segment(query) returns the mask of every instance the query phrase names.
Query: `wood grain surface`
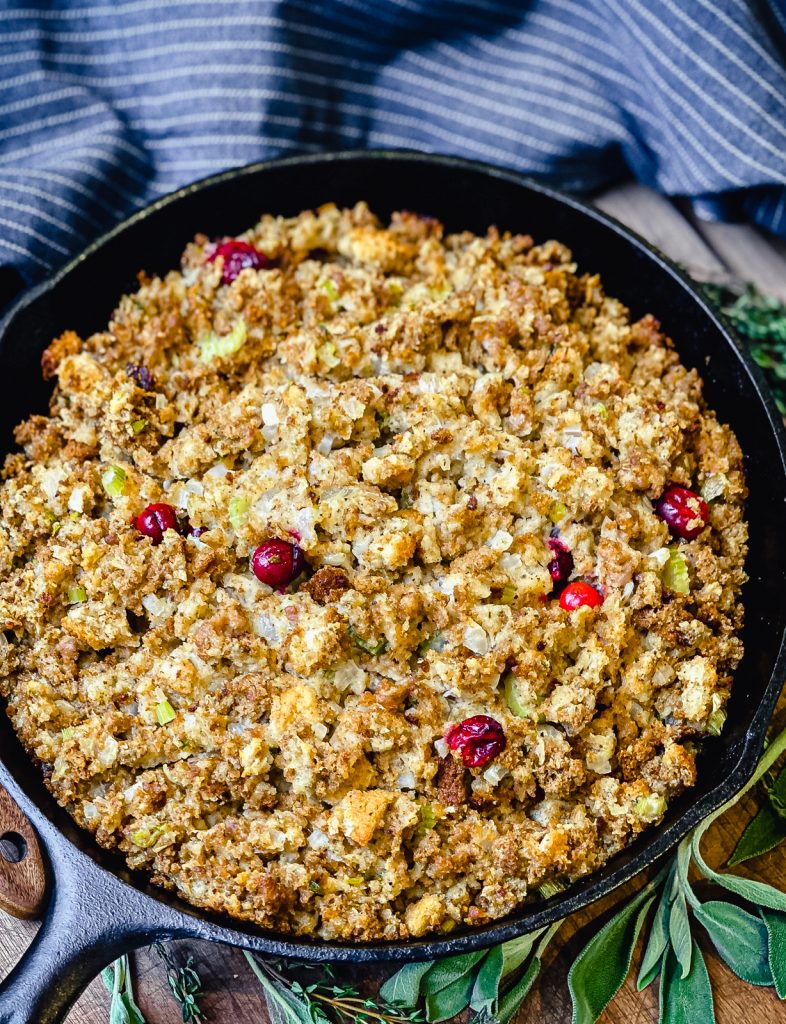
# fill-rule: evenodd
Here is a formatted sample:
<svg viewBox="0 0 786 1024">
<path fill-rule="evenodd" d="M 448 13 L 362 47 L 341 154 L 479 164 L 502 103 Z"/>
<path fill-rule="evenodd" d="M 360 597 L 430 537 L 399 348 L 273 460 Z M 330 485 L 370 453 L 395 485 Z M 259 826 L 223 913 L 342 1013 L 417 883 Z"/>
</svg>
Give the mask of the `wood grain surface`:
<svg viewBox="0 0 786 1024">
<path fill-rule="evenodd" d="M 46 892 L 46 875 L 37 838 L 32 828 L 5 791 L 0 787 L 0 909 L 18 918 L 25 919 L 36 918 L 44 903 Z"/>
<path fill-rule="evenodd" d="M 708 225 L 696 223 L 666 199 L 638 185 L 625 185 L 596 198 L 599 206 L 626 223 L 702 279 L 724 280 L 741 279 L 757 282 L 764 289 L 786 299 L 786 258 L 783 247 L 743 225 Z M 202 1005 L 210 1024 L 267 1024 L 268 1020 L 258 985 L 239 950 L 197 942 L 177 942 L 168 947 L 176 958 L 192 954 L 206 989 Z M 570 919 L 546 955 L 542 976 L 516 1019 L 514 1024 L 570 1024 L 571 1010 L 566 978 L 571 962 L 598 923 L 625 894 L 612 896 Z M 786 1008 L 769 989 L 757 989 L 738 981 L 712 953 L 702 930 L 695 928 L 697 940 L 705 952 L 715 995 L 718 1024 L 786 1024 Z M 141 950 L 132 955 L 139 1004 L 150 1024 L 179 1024 L 182 1015 L 170 997 L 163 966 L 153 950 Z M 639 994 L 630 979 L 604 1014 L 602 1024 L 654 1024 L 657 1020 L 657 987 Z M 703 848 L 710 864 L 723 864 L 756 806 L 755 797 L 748 796 L 710 829 Z M 31 941 L 38 926 L 34 922 L 14 920 L 0 912 L 0 977 L 5 976 Z M 69 1015 L 68 1024 L 108 1024 L 109 999 L 99 980 L 92 984 Z M 786 890 L 786 856 L 784 847 L 737 870 Z M 389 974 L 385 969 L 353 968 L 349 976 L 354 983 L 374 985 Z M 780 715 L 786 714 L 786 700 L 781 699 Z M 627 888 L 639 888 L 639 880 Z"/>
</svg>

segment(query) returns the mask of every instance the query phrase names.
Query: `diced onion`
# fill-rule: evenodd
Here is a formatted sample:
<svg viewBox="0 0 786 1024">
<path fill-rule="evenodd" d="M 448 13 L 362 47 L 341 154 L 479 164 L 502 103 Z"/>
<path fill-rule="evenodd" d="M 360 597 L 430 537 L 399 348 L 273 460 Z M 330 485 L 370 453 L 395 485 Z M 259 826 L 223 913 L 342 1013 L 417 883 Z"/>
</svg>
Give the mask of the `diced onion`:
<svg viewBox="0 0 786 1024">
<path fill-rule="evenodd" d="M 488 653 L 490 645 L 489 636 L 482 627 L 476 623 L 472 622 L 465 629 L 463 637 L 464 646 L 477 655 L 482 656 Z"/>
<path fill-rule="evenodd" d="M 330 841 L 328 835 L 320 829 L 315 828 L 309 836 L 307 841 L 310 848 L 316 850 L 324 849 L 328 846 Z"/>
<path fill-rule="evenodd" d="M 261 409 L 262 421 L 265 426 L 276 426 L 279 422 L 278 410 L 275 404 L 270 402 L 267 402 L 262 405 Z"/>
<path fill-rule="evenodd" d="M 483 778 L 492 785 L 497 785 L 508 773 L 508 769 L 498 764 L 492 764 L 483 774 Z"/>
</svg>

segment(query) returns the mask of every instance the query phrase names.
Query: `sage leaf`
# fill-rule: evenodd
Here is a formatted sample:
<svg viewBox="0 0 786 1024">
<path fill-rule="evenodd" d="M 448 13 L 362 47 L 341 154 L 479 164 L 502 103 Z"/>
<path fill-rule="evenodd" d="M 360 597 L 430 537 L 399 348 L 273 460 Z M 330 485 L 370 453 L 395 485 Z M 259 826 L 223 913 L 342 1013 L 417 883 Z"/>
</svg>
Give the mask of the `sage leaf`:
<svg viewBox="0 0 786 1024">
<path fill-rule="evenodd" d="M 245 957 L 262 988 L 271 1024 L 313 1024 L 313 1018 L 307 1002 L 295 994 L 292 990 L 268 975 L 261 965 L 249 951 L 244 951 Z"/>
<path fill-rule="evenodd" d="M 544 929 L 539 930 L 506 942 L 502 945 L 503 961 L 502 978 L 506 977 L 514 971 L 526 960 Z"/>
<path fill-rule="evenodd" d="M 521 978 L 501 997 L 497 1011 L 494 1018 L 498 1024 L 508 1024 L 511 1020 L 529 993 L 540 972 L 541 960 L 537 954 L 528 965 Z"/>
<path fill-rule="evenodd" d="M 430 971 L 423 978 L 420 988 L 421 992 L 426 996 L 434 994 L 450 986 L 458 980 L 468 975 L 479 961 L 486 955 L 486 951 L 480 951 L 455 956 L 435 963 Z"/>
<path fill-rule="evenodd" d="M 691 968 L 691 958 L 693 946 L 690 931 L 690 926 L 684 893 L 680 890 L 671 905 L 669 917 L 669 940 L 675 956 L 681 967 L 683 979 L 687 977 Z"/>
<path fill-rule="evenodd" d="M 426 1014 L 428 1022 L 437 1022 L 447 1020 L 457 1015 L 468 1006 L 473 988 L 474 978 L 471 972 L 458 977 L 446 987 L 426 995 Z"/>
<path fill-rule="evenodd" d="M 593 1024 L 619 990 L 627 976 L 635 947 L 646 915 L 656 896 L 650 886 L 646 886 L 601 928 L 577 957 L 568 974 L 568 983 L 573 1005 L 572 1024 Z"/>
<path fill-rule="evenodd" d="M 380 997 L 391 1005 L 395 1004 L 407 1008 L 412 1008 L 416 1006 L 420 995 L 421 983 L 424 976 L 434 965 L 433 961 L 406 964 L 384 983 L 380 990 Z"/>
<path fill-rule="evenodd" d="M 762 785 L 766 792 L 769 804 L 776 814 L 782 818 L 786 819 L 786 765 L 785 764 L 774 778 L 772 772 L 762 777 Z"/>
<path fill-rule="evenodd" d="M 670 907 L 668 898 L 664 890 L 654 916 L 642 960 L 637 981 L 637 990 L 641 991 L 649 985 L 660 972 L 662 960 L 668 945 L 669 911 Z"/>
<path fill-rule="evenodd" d="M 705 963 L 700 950 L 694 941 L 691 958 L 691 967 L 687 976 L 682 977 L 679 963 L 671 950 L 667 952 L 661 974 L 659 1008 L 659 1024 L 715 1024 L 714 1006 L 710 982 Z"/>
<path fill-rule="evenodd" d="M 748 823 L 728 861 L 728 866 L 735 866 L 745 861 L 762 855 L 773 849 L 786 839 L 786 820 L 777 813 L 770 804 L 764 804 L 754 818 Z"/>
<path fill-rule="evenodd" d="M 470 1007 L 478 1012 L 485 1011 L 491 1015 L 497 1002 L 503 967 L 503 953 L 500 946 L 493 947 L 482 962 L 476 975 L 470 1001 Z"/>
<path fill-rule="evenodd" d="M 709 901 L 694 909 L 695 917 L 706 929 L 718 953 L 734 973 L 742 980 L 752 985 L 769 986 L 773 984 L 773 978 L 768 961 L 768 933 L 765 923 L 758 917 L 731 903 L 720 901 Z"/>
<path fill-rule="evenodd" d="M 741 877 L 737 875 L 716 872 L 707 868 L 705 875 L 717 884 L 754 904 L 775 910 L 786 911 L 786 894 L 765 883 Z"/>
<path fill-rule="evenodd" d="M 761 908 L 759 912 L 768 932 L 768 961 L 776 991 L 780 999 L 786 999 L 786 914 L 774 910 Z"/>
</svg>

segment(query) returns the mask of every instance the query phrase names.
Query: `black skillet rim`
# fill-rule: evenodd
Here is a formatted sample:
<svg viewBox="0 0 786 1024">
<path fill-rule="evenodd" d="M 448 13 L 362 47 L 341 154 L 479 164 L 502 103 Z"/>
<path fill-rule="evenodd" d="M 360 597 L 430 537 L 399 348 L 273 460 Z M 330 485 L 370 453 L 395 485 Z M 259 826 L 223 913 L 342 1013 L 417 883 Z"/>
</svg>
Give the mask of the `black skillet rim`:
<svg viewBox="0 0 786 1024">
<path fill-rule="evenodd" d="M 724 779 L 687 808 L 672 822 L 657 829 L 645 847 L 630 854 L 623 850 L 604 867 L 539 905 L 526 905 L 508 918 L 444 938 L 365 943 L 331 942 L 323 940 L 293 940 L 285 935 L 206 913 L 180 902 L 170 903 L 164 891 L 129 884 L 115 874 L 102 868 L 120 891 L 127 889 L 127 899 L 144 897 L 160 910 L 168 906 L 174 923 L 207 939 L 250 948 L 273 955 L 306 961 L 382 962 L 436 959 L 498 944 L 548 925 L 581 909 L 607 895 L 664 857 L 699 821 L 737 794 L 753 774 L 786 671 L 786 634 L 784 630 L 773 669 L 754 716 L 738 744 L 736 765 Z M 786 431 L 761 370 L 724 320 L 679 266 L 629 228 L 588 203 L 557 191 L 514 171 L 473 160 L 416 151 L 383 149 L 328 152 L 262 161 L 215 174 L 188 185 L 144 207 L 96 240 L 49 278 L 23 293 L 0 320 L 0 340 L 17 315 L 63 281 L 77 266 L 131 226 L 195 192 L 229 181 L 275 168 L 368 160 L 426 163 L 450 169 L 471 171 L 532 190 L 595 220 L 645 254 L 678 283 L 734 350 L 763 408 L 780 457 L 781 472 L 786 471 Z M 32 821 L 51 840 L 96 860 L 70 839 L 12 778 L 10 788 L 22 797 L 19 802 Z M 86 846 L 93 846 L 93 840 L 85 833 Z"/>
</svg>

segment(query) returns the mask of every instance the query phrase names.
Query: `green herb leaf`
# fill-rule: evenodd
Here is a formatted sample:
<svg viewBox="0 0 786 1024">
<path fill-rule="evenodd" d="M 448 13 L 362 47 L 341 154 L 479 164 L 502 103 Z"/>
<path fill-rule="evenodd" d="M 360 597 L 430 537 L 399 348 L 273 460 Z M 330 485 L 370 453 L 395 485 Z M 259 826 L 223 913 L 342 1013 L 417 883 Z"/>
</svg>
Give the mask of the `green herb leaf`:
<svg viewBox="0 0 786 1024">
<path fill-rule="evenodd" d="M 728 861 L 728 866 L 735 866 L 748 860 L 762 855 L 773 849 L 786 839 L 786 819 L 781 818 L 769 804 L 764 804 L 754 818 L 748 823 Z"/>
<path fill-rule="evenodd" d="M 455 981 L 468 975 L 479 961 L 485 956 L 485 951 L 477 951 L 471 953 L 455 956 L 436 962 L 421 983 L 421 991 L 426 995 L 433 994 L 452 985 Z"/>
<path fill-rule="evenodd" d="M 273 976 L 269 972 L 249 951 L 244 951 L 245 958 L 262 987 L 271 1024 L 313 1024 L 313 1018 L 307 1001 L 297 995 Z"/>
<path fill-rule="evenodd" d="M 101 972 L 101 979 L 112 997 L 110 1007 L 110 1024 L 146 1024 L 145 1019 L 135 1001 L 130 975 L 130 967 L 128 957 L 124 955 Z"/>
<path fill-rule="evenodd" d="M 541 966 L 541 958 L 537 955 L 530 963 L 521 978 L 501 997 L 495 1019 L 498 1024 L 508 1024 L 511 1020 L 529 993 L 540 972 Z"/>
<path fill-rule="evenodd" d="M 452 1018 L 458 1014 L 468 1006 L 473 988 L 474 974 L 470 972 L 459 977 L 445 987 L 426 996 L 426 1010 L 427 1020 L 434 1023 Z"/>
<path fill-rule="evenodd" d="M 633 954 L 645 917 L 655 897 L 652 884 L 646 886 L 596 933 L 574 962 L 568 974 L 568 983 L 573 1005 L 572 1024 L 594 1024 L 621 987 L 629 971 Z"/>
<path fill-rule="evenodd" d="M 765 883 L 743 878 L 734 874 L 720 873 L 710 869 L 703 861 L 699 865 L 700 869 L 709 879 L 717 884 L 756 905 L 776 910 L 786 911 L 786 894 Z"/>
<path fill-rule="evenodd" d="M 706 928 L 718 953 L 730 968 L 738 977 L 752 985 L 767 986 L 774 984 L 768 961 L 768 935 L 766 925 L 757 917 L 731 903 L 723 901 L 709 901 L 694 909 L 696 919 Z"/>
<path fill-rule="evenodd" d="M 682 977 L 679 963 L 671 951 L 667 953 L 661 977 L 660 992 L 659 1024 L 715 1024 L 714 1006 L 710 981 L 702 954 L 694 941 L 691 958 L 691 969 L 687 976 Z"/>
<path fill-rule="evenodd" d="M 649 985 L 657 976 L 661 972 L 662 960 L 668 945 L 668 935 L 670 903 L 664 890 L 654 916 L 641 964 L 637 981 L 637 990 L 641 991 Z"/>
<path fill-rule="evenodd" d="M 768 962 L 776 991 L 780 999 L 786 999 L 786 914 L 778 911 L 760 908 L 760 915 L 768 933 Z"/>
<path fill-rule="evenodd" d="M 772 809 L 782 818 L 786 819 L 786 763 L 777 774 L 769 772 L 762 777 L 762 786 L 767 794 L 768 802 Z"/>
<path fill-rule="evenodd" d="M 681 889 L 672 902 L 669 917 L 669 937 L 671 946 L 675 956 L 681 966 L 683 979 L 687 977 L 691 968 L 691 957 L 693 946 L 690 931 L 690 927 L 685 897 Z"/>
<path fill-rule="evenodd" d="M 388 648 L 388 641 L 384 636 L 380 641 L 374 642 L 362 638 L 351 624 L 348 624 L 348 632 L 350 637 L 355 646 L 372 656 L 380 656 Z"/>
<path fill-rule="evenodd" d="M 421 983 L 424 976 L 435 964 L 431 961 L 407 964 L 394 974 L 380 989 L 380 997 L 389 1003 L 409 1008 L 416 1007 L 421 991 Z"/>
<path fill-rule="evenodd" d="M 470 1000 L 470 1008 L 480 1012 L 484 1011 L 491 1015 L 497 1002 L 500 982 L 503 969 L 503 952 L 501 946 L 496 946 L 491 949 L 482 962 L 476 976 Z"/>
<path fill-rule="evenodd" d="M 506 977 L 518 969 L 530 954 L 537 940 L 543 933 L 545 929 L 542 928 L 536 931 L 509 941 L 502 945 L 503 963 L 502 978 Z"/>
</svg>

